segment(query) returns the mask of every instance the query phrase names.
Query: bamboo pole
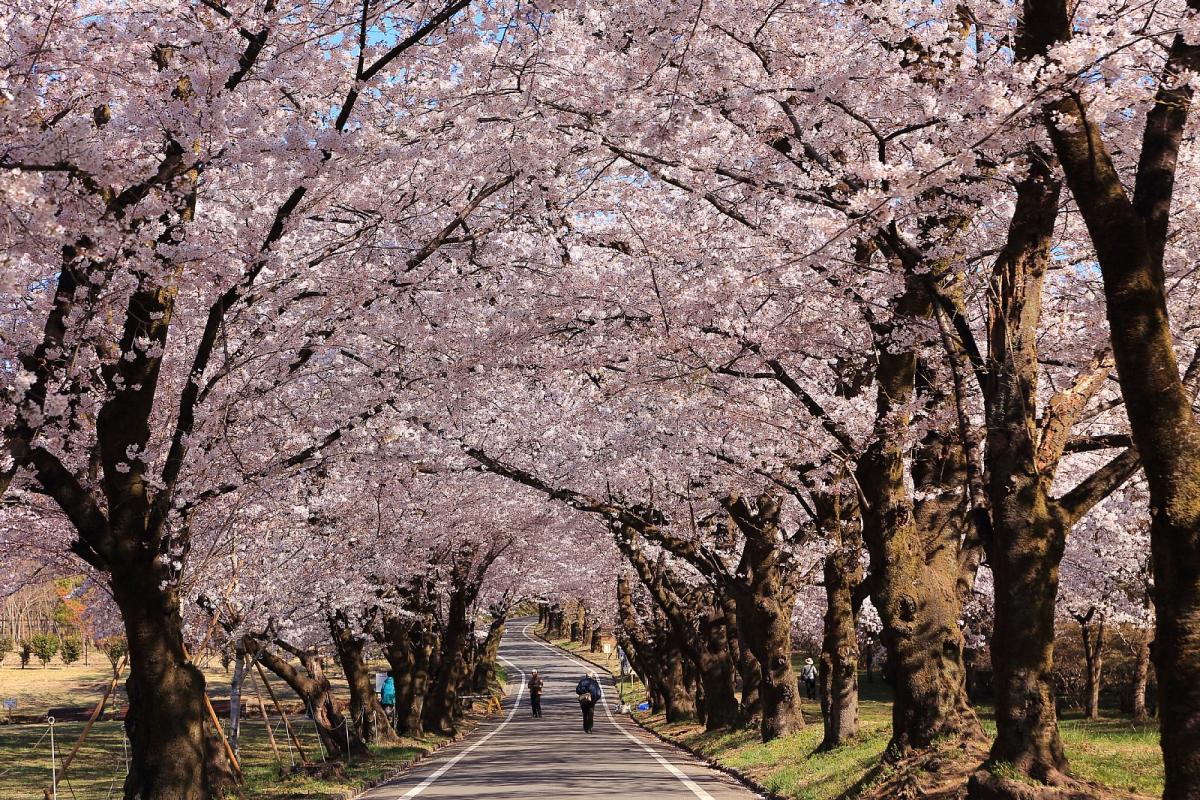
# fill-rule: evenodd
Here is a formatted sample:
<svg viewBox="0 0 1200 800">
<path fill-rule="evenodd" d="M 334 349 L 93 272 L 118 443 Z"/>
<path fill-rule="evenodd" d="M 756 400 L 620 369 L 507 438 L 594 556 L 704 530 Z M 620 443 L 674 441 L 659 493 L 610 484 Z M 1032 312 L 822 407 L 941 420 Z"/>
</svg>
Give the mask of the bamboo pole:
<svg viewBox="0 0 1200 800">
<path fill-rule="evenodd" d="M 271 747 L 278 765 L 282 768 L 282 760 L 267 712 L 255 677 L 252 673 L 250 678 L 260 712 L 260 714 L 264 722 Z"/>
<path fill-rule="evenodd" d="M 293 744 L 296 748 L 301 758 L 301 763 L 307 763 L 308 759 L 296 735 L 291 726 L 286 713 L 280 704 L 263 670 L 261 663 L 256 662 L 255 666 L 262 680 L 264 686 L 273 702 L 274 706 L 281 715 L 286 730 Z"/>
</svg>

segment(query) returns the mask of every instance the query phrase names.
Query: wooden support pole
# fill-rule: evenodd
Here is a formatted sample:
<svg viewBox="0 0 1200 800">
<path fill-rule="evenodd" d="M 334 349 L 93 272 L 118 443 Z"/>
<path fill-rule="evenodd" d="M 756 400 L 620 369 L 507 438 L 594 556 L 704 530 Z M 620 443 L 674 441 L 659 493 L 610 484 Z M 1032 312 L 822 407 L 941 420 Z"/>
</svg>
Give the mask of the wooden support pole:
<svg viewBox="0 0 1200 800">
<path fill-rule="evenodd" d="M 262 667 L 261 663 L 256 662 L 255 666 L 262 680 L 263 684 L 275 707 L 282 717 L 286 730 L 293 744 L 300 755 L 302 763 L 307 763 L 308 759 L 296 735 L 291 726 L 286 713 L 280 704 L 270 684 Z"/>
<path fill-rule="evenodd" d="M 277 763 L 282 768 L 282 760 L 267 712 L 255 676 L 251 674 L 250 679 L 255 695 L 260 713 L 265 725 L 268 738 Z"/>
<path fill-rule="evenodd" d="M 67 757 L 62 762 L 57 776 L 60 780 L 65 776 L 69 767 L 91 730 L 94 724 L 101 716 L 109 698 L 119 682 L 119 676 L 124 667 L 127 660 L 127 655 L 116 668 L 113 676 L 99 701 L 91 713 L 81 733 Z M 51 789 L 44 790 L 48 798 L 51 794 Z"/>
</svg>

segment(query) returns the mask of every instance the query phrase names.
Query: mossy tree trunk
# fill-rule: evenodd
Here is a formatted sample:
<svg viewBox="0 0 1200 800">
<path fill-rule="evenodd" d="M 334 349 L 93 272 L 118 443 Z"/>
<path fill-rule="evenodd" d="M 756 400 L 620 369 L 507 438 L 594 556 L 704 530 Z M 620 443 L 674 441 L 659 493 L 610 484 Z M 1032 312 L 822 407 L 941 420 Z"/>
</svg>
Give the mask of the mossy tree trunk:
<svg viewBox="0 0 1200 800">
<path fill-rule="evenodd" d="M 1104 284 L 1107 315 L 1117 371 L 1135 446 L 1140 453 L 1149 488 L 1151 512 L 1151 545 L 1157 613 L 1153 655 L 1159 684 L 1161 737 L 1165 771 L 1165 800 L 1200 797 L 1200 429 L 1192 409 L 1193 395 L 1180 376 L 1166 303 L 1166 281 L 1163 266 L 1178 157 L 1193 98 L 1192 84 L 1179 76 L 1200 71 L 1200 48 L 1180 33 L 1171 40 L 1153 104 L 1147 113 L 1132 196 L 1127 191 L 1088 102 L 1076 95 L 1064 96 L 1045 107 L 1045 124 L 1096 251 Z M 1070 8 L 1060 0 L 1030 0 L 1025 6 L 1017 52 L 1020 57 L 1042 56 L 1056 43 L 1071 38 Z M 1200 3 L 1189 1 L 1190 11 L 1200 10 Z"/>
</svg>

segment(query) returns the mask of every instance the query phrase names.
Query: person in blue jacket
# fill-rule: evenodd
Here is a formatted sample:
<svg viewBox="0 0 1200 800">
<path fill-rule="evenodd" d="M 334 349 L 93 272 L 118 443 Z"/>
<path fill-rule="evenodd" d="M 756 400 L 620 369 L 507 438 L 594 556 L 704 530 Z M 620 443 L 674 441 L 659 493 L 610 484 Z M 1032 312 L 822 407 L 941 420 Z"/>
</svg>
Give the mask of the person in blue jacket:
<svg viewBox="0 0 1200 800">
<path fill-rule="evenodd" d="M 589 671 L 578 683 L 575 690 L 580 704 L 583 716 L 583 730 L 587 733 L 591 733 L 594 725 L 594 712 L 596 704 L 601 701 L 602 695 L 601 688 L 595 671 Z"/>
<path fill-rule="evenodd" d="M 389 670 L 381 690 L 381 702 L 388 719 L 394 726 L 394 709 L 396 702 L 396 691 L 393 671 Z"/>
</svg>

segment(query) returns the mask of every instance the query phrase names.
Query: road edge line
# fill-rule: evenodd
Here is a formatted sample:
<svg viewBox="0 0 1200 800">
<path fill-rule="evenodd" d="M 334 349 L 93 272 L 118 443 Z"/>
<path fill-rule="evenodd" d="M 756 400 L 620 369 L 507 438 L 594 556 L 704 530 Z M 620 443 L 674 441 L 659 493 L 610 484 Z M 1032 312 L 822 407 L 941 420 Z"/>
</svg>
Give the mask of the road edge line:
<svg viewBox="0 0 1200 800">
<path fill-rule="evenodd" d="M 503 656 L 497 656 L 500 660 L 517 670 L 521 676 L 521 682 L 512 707 L 506 717 L 497 727 L 475 742 L 457 754 L 423 781 L 399 797 L 398 800 L 406 800 L 417 796 L 432 785 L 461 760 L 475 750 L 480 747 L 505 728 L 515 715 L 526 687 L 525 672 L 518 666 Z"/>
</svg>

